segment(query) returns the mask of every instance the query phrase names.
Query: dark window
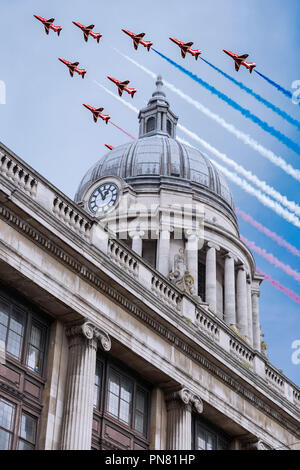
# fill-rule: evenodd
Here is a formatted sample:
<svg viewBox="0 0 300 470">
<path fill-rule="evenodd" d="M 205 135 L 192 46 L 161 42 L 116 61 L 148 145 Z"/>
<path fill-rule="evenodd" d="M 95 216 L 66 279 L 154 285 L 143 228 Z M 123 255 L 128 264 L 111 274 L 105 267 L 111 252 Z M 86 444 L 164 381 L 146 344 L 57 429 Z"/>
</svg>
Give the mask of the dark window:
<svg viewBox="0 0 300 470">
<path fill-rule="evenodd" d="M 15 406 L 11 403 L 7 401 L 0 397 L 0 450 L 8 450 L 12 448 L 13 434 L 14 425 L 15 417 Z"/>
<path fill-rule="evenodd" d="M 155 117 L 151 117 L 147 120 L 146 127 L 146 132 L 150 132 L 154 130 L 155 130 L 156 122 L 156 121 Z"/>
<path fill-rule="evenodd" d="M 205 264 L 204 264 L 200 262 L 198 264 L 198 294 L 201 298 L 204 303 L 205 301 Z"/>
<path fill-rule="evenodd" d="M 209 424 L 202 421 L 197 417 L 194 420 L 194 450 L 225 450 L 229 448 L 229 438 L 220 431 L 209 425 Z"/>
<path fill-rule="evenodd" d="M 18 444 L 18 450 L 30 450 L 34 449 L 36 440 L 36 434 L 37 422 L 36 418 L 28 414 L 23 412 L 21 416 L 20 425 L 19 437 Z"/>
<path fill-rule="evenodd" d="M 36 447 L 37 425 L 37 418 L 26 412 L 20 410 L 21 407 L 8 401 L 7 399 L 0 398 L 0 450 L 8 450 L 12 449 L 25 450 L 32 450 Z"/>
<path fill-rule="evenodd" d="M 142 257 L 154 267 L 156 267 L 156 260 L 157 244 L 157 240 L 145 239 L 144 239 L 142 243 Z"/>
<path fill-rule="evenodd" d="M 11 306 L 0 300 L 0 338 L 5 344 L 6 353 L 10 354 L 17 359 L 21 358 L 23 342 L 25 321 L 25 314 L 15 309 L 12 309 Z"/>
<path fill-rule="evenodd" d="M 170 120 L 167 120 L 167 131 L 170 136 L 172 136 L 172 126 Z"/>
<path fill-rule="evenodd" d="M 94 390 L 94 413 L 93 436 L 93 448 L 104 449 L 121 449 L 125 448 L 140 449 L 147 449 L 149 444 L 148 438 L 149 408 L 150 391 L 148 386 L 133 372 L 127 369 L 123 364 L 103 358 L 98 358 L 97 363 Z M 112 436 L 119 436 L 116 441 Z"/>
</svg>

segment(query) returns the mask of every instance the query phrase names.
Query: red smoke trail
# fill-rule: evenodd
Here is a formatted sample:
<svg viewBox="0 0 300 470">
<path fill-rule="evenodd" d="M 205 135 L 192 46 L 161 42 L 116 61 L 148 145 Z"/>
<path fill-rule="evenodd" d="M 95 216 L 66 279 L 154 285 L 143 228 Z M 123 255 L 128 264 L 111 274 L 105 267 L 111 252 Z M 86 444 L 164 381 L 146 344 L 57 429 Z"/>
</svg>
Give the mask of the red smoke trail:
<svg viewBox="0 0 300 470">
<path fill-rule="evenodd" d="M 289 243 L 280 236 L 274 232 L 273 232 L 258 222 L 248 214 L 238 208 L 236 208 L 236 213 L 245 221 L 249 223 L 254 227 L 276 242 L 279 245 L 284 247 L 285 248 L 294 255 L 300 258 L 300 250 L 299 250 L 295 247 Z"/>
<path fill-rule="evenodd" d="M 109 121 L 111 124 L 117 128 L 122 132 L 131 138 L 131 139 L 135 140 L 137 139 L 123 129 L 111 121 Z"/>
<path fill-rule="evenodd" d="M 300 303 L 300 296 L 298 295 L 293 291 L 287 288 L 281 284 L 276 280 L 272 279 L 271 276 L 268 275 L 261 271 L 260 269 L 256 268 L 256 272 L 264 276 L 265 281 L 266 281 L 272 285 L 272 286 L 286 294 L 289 297 L 293 300 L 298 303 Z"/>
<path fill-rule="evenodd" d="M 272 254 L 271 253 L 267 253 L 266 250 L 261 248 L 251 241 L 241 235 L 240 237 L 243 242 L 252 250 L 259 255 L 266 259 L 269 263 L 274 265 L 276 267 L 281 269 L 287 274 L 295 279 L 295 280 L 300 281 L 300 273 L 295 270 L 293 270 L 290 266 L 283 263 L 279 260 Z"/>
</svg>

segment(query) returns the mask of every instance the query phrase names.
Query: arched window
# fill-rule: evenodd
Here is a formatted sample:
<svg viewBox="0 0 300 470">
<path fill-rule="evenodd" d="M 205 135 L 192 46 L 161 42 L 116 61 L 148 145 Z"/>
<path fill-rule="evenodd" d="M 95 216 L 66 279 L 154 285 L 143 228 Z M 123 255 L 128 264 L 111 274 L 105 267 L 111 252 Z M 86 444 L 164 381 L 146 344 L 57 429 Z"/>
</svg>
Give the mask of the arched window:
<svg viewBox="0 0 300 470">
<path fill-rule="evenodd" d="M 151 117 L 147 120 L 146 127 L 146 131 L 147 133 L 153 131 L 155 129 L 156 121 L 155 117 Z"/>
<path fill-rule="evenodd" d="M 167 131 L 170 136 L 172 136 L 172 126 L 170 120 L 167 120 Z"/>
</svg>

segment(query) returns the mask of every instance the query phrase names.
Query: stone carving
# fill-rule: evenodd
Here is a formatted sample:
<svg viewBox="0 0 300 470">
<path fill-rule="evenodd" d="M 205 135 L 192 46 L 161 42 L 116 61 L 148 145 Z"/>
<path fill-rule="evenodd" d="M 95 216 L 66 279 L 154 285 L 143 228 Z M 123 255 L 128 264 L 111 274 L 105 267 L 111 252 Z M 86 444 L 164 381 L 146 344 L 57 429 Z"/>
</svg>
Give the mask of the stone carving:
<svg viewBox="0 0 300 470">
<path fill-rule="evenodd" d="M 81 335 L 87 339 L 91 341 L 91 340 L 95 340 L 96 342 L 101 343 L 102 347 L 105 351 L 109 351 L 111 348 L 111 341 L 109 335 L 98 327 L 92 323 L 88 321 L 86 322 L 68 327 L 65 334 L 69 337 Z"/>
<path fill-rule="evenodd" d="M 268 346 L 267 345 L 266 343 L 262 338 L 265 336 L 264 333 L 261 333 L 261 352 L 267 359 L 268 357 L 267 351 L 266 351 Z"/>
<path fill-rule="evenodd" d="M 181 402 L 186 406 L 191 405 L 189 406 L 194 406 L 195 409 L 199 414 L 203 412 L 203 403 L 200 397 L 192 392 L 188 389 L 184 387 L 178 390 L 169 393 L 166 397 L 166 401 L 172 401 L 177 400 Z"/>
<path fill-rule="evenodd" d="M 193 295 L 194 293 L 194 279 L 188 270 L 186 265 L 185 254 L 183 248 L 179 249 L 179 253 L 174 256 L 174 265 L 173 270 L 169 274 L 169 280 L 174 283 L 177 288 L 183 292 Z"/>
</svg>

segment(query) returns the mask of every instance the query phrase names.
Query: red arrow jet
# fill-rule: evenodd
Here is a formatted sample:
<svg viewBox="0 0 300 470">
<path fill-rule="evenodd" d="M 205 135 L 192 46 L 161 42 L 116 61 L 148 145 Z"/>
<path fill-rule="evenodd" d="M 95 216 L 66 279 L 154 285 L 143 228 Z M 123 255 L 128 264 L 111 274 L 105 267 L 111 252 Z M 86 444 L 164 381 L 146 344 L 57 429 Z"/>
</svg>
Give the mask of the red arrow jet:
<svg viewBox="0 0 300 470">
<path fill-rule="evenodd" d="M 51 29 L 57 32 L 58 36 L 59 36 L 62 29 L 62 27 L 60 26 L 56 26 L 52 24 L 55 20 L 54 18 L 46 19 L 37 15 L 33 15 L 33 16 L 44 24 L 45 31 L 48 36 L 49 33 L 49 29 Z"/>
<path fill-rule="evenodd" d="M 79 62 L 76 62 L 72 63 L 66 60 L 59 58 L 60 61 L 66 65 L 69 69 L 69 71 L 72 78 L 74 74 L 74 72 L 76 72 L 84 78 L 85 75 L 87 71 L 86 69 L 80 69 L 78 68 Z"/>
<path fill-rule="evenodd" d="M 90 36 L 91 36 L 97 40 L 97 43 L 99 43 L 102 36 L 100 33 L 96 33 L 91 30 L 95 27 L 94 26 L 93 24 L 89 26 L 85 26 L 77 22 L 73 21 L 72 22 L 73 24 L 80 28 L 83 32 L 85 41 L 88 42 L 89 35 Z"/>
<path fill-rule="evenodd" d="M 227 50 L 223 50 L 224 52 L 232 58 L 234 59 L 235 63 L 235 70 L 238 72 L 240 68 L 241 65 L 245 66 L 250 72 L 251 74 L 256 65 L 255 63 L 247 62 L 244 60 L 248 58 L 248 54 L 240 55 L 240 56 L 234 53 Z"/>
<path fill-rule="evenodd" d="M 145 47 L 147 47 L 148 52 L 153 44 L 151 41 L 145 41 L 141 39 L 145 36 L 145 33 L 136 34 L 124 29 L 121 30 L 128 35 L 133 39 L 134 47 L 137 51 L 138 47 L 138 45 L 141 44 Z"/>
<path fill-rule="evenodd" d="M 114 147 L 107 144 L 103 144 L 110 150 L 113 150 L 114 148 Z"/>
<path fill-rule="evenodd" d="M 185 58 L 187 52 L 194 56 L 197 61 L 198 57 L 201 53 L 202 52 L 198 49 L 194 50 L 190 48 L 193 44 L 193 42 L 183 43 L 183 42 L 176 39 L 170 37 L 169 39 L 180 47 L 181 51 L 182 58 Z"/>
<path fill-rule="evenodd" d="M 125 91 L 129 94 L 130 94 L 133 99 L 135 92 L 136 94 L 136 89 L 134 88 L 129 88 L 126 86 L 130 83 L 129 80 L 124 81 L 122 82 L 112 77 L 108 76 L 107 77 L 107 78 L 117 85 L 119 94 L 119 96 L 122 96 L 123 91 Z"/>
<path fill-rule="evenodd" d="M 99 117 L 106 122 L 107 125 L 110 118 L 110 116 L 108 115 L 103 115 L 102 112 L 104 108 L 95 108 L 91 106 L 84 104 L 82 105 L 92 112 L 93 116 L 94 122 L 98 122 L 97 121 Z"/>
</svg>

